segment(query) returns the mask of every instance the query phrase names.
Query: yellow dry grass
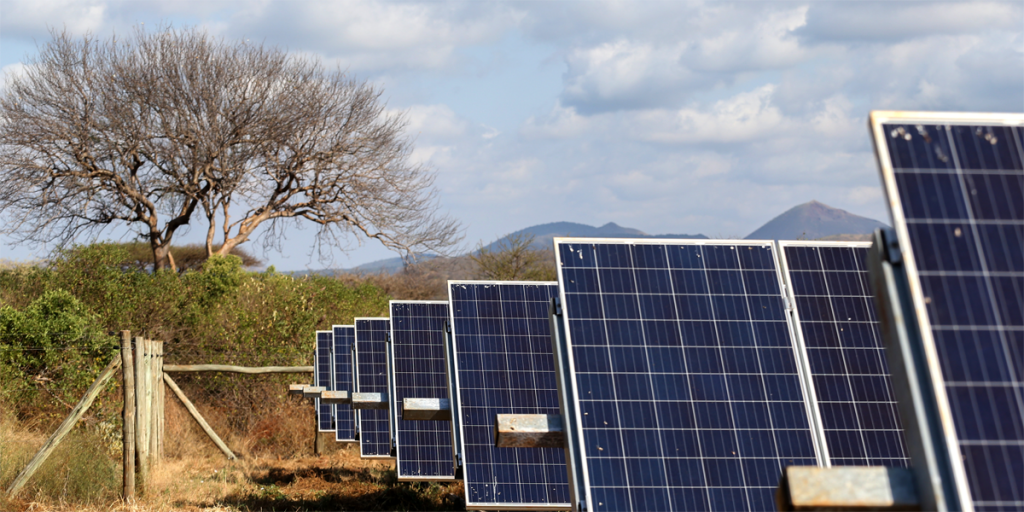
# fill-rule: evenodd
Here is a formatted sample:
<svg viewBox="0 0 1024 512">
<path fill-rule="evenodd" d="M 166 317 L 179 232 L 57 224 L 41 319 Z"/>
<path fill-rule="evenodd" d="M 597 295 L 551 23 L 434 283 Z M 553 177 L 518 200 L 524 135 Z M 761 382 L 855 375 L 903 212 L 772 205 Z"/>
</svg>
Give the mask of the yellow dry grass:
<svg viewBox="0 0 1024 512">
<path fill-rule="evenodd" d="M 462 483 L 397 483 L 392 461 L 361 460 L 357 444 L 327 443 L 326 453 L 320 457 L 313 456 L 312 410 L 305 403 L 289 403 L 247 432 L 233 432 L 225 415 L 212 407 L 198 407 L 241 460 L 229 461 L 217 450 L 180 404 L 168 399 L 165 459 L 151 473 L 148 487 L 133 504 L 120 501 L 120 453 L 105 453 L 88 426 L 80 426 L 53 456 L 18 497 L 8 500 L 0 491 L 0 510 L 14 512 L 122 511 L 126 512 L 191 511 L 334 510 L 464 510 Z M 0 490 L 4 489 L 46 439 L 47 434 L 19 423 L 11 415 L 0 413 Z M 74 485 L 81 480 L 100 488 L 88 493 L 84 485 Z M 90 465 L 98 469 L 90 474 Z"/>
</svg>

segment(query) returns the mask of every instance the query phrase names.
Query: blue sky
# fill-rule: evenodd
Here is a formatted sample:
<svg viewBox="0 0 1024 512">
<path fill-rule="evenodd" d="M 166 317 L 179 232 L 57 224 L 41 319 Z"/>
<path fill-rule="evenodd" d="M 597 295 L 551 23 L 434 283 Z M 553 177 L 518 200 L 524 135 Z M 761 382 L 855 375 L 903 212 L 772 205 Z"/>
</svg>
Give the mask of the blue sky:
<svg viewBox="0 0 1024 512">
<path fill-rule="evenodd" d="M 714 237 L 743 237 L 789 207 L 814 199 L 858 214 L 888 221 L 865 122 L 870 109 L 1022 112 L 1024 103 L 1024 2 L 498 2 L 226 1 L 0 0 L 0 65 L 5 76 L 18 73 L 24 59 L 49 38 L 48 27 L 64 27 L 77 34 L 127 33 L 134 24 L 199 26 L 226 38 L 249 38 L 319 58 L 384 87 L 390 109 L 407 111 L 410 134 L 417 138 L 413 159 L 435 169 L 442 208 L 464 223 L 467 247 L 530 225 L 563 220 L 598 225 L 611 221 L 651 233 L 701 233 Z M 310 252 L 314 229 L 290 232 L 280 251 L 263 252 L 256 241 L 252 251 L 280 269 L 347 267 L 393 255 L 374 243 L 332 249 L 324 262 Z M 45 256 L 47 248 L 20 247 L 0 237 L 0 258 L 21 260 Z M 201 241 L 206 227 L 198 218 L 181 242 Z M 128 237 L 126 230 L 111 230 L 108 238 Z"/>
</svg>

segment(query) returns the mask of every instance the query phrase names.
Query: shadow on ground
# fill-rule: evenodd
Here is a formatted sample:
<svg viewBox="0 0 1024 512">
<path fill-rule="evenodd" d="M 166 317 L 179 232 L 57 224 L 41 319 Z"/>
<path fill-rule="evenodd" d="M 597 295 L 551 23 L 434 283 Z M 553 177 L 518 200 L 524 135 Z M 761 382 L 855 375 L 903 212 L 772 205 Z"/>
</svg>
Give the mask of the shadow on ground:
<svg viewBox="0 0 1024 512">
<path fill-rule="evenodd" d="M 334 466 L 291 469 L 276 467 L 264 467 L 251 470 L 248 475 L 250 483 L 218 500 L 215 505 L 243 511 L 330 511 L 347 510 L 370 511 L 465 511 L 460 483 L 398 482 L 393 469 L 379 470 L 370 468 L 354 469 Z M 183 500 L 175 503 L 175 507 L 186 508 L 208 505 Z"/>
</svg>

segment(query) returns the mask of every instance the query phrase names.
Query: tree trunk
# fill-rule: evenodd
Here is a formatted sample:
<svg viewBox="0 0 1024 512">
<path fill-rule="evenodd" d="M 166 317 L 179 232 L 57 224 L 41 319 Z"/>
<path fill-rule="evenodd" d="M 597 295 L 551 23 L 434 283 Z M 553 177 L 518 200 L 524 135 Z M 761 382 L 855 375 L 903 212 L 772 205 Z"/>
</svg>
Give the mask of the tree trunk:
<svg viewBox="0 0 1024 512">
<path fill-rule="evenodd" d="M 154 271 L 169 268 L 177 272 L 177 269 L 171 251 L 170 243 L 166 243 L 162 245 L 153 245 L 154 261 Z"/>
</svg>

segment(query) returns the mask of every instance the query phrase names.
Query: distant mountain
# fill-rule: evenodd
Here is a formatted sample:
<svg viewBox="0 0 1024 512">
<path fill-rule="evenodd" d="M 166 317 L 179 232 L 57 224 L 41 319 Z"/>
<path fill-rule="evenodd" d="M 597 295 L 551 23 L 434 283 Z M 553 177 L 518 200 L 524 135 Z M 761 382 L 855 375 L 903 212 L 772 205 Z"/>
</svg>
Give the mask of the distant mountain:
<svg viewBox="0 0 1024 512">
<path fill-rule="evenodd" d="M 568 222 L 555 222 L 533 226 L 511 233 L 510 236 L 523 235 L 532 235 L 534 239 L 531 248 L 542 250 L 553 248 L 553 238 L 566 236 L 600 238 L 681 238 L 706 239 L 706 235 L 671 234 L 650 235 L 638 229 L 620 226 L 612 222 L 596 227 L 584 224 Z M 374 261 L 340 271 L 368 274 L 383 272 L 393 273 L 403 269 L 404 263 L 400 257 L 394 257 Z M 487 250 L 497 250 L 501 241 L 506 237 L 502 237 L 484 246 Z M 420 256 L 421 260 L 429 260 L 437 255 L 426 254 Z M 309 273 L 330 273 L 334 270 L 296 273 L 298 275 Z"/>
<path fill-rule="evenodd" d="M 512 233 L 507 236 L 532 235 L 534 239 L 531 247 L 535 249 L 553 249 L 553 238 L 558 237 L 624 238 L 676 238 L 707 239 L 706 235 L 698 234 L 672 234 L 650 235 L 638 229 L 619 226 L 613 222 L 597 227 L 584 224 L 568 222 L 557 222 L 532 226 Z M 489 250 L 496 250 L 503 237 L 485 246 Z"/>
<path fill-rule="evenodd" d="M 889 227 L 883 223 L 876 220 L 856 215 L 813 200 L 792 208 L 771 220 L 745 238 L 747 239 L 768 240 L 795 240 L 799 239 L 814 240 L 822 239 L 839 240 L 863 239 L 863 235 L 871 234 L 875 228 Z"/>
<path fill-rule="evenodd" d="M 404 262 L 401 257 L 394 257 L 374 261 L 357 266 L 349 269 L 345 269 L 346 272 L 351 272 L 367 274 L 378 273 L 383 271 L 389 273 L 393 273 L 401 270 L 404 266 Z M 431 254 L 419 254 L 417 261 L 426 261 L 437 257 L 437 255 Z"/>
</svg>

